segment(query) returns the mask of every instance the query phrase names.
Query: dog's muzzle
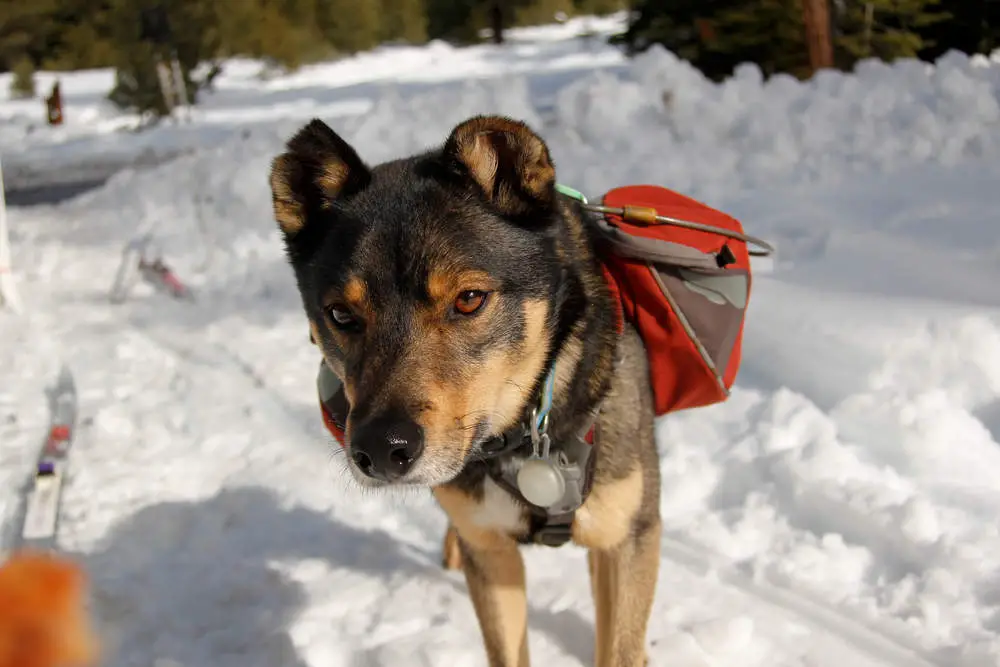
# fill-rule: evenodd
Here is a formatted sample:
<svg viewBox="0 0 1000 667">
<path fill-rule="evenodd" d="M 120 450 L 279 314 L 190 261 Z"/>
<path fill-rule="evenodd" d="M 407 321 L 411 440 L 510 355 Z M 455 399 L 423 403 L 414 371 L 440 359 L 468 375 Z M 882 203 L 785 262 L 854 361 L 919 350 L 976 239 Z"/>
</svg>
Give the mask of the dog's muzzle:
<svg viewBox="0 0 1000 667">
<path fill-rule="evenodd" d="M 356 425 L 349 445 L 345 435 L 347 416 L 350 408 L 340 380 L 329 368 L 325 362 L 321 360 L 317 378 L 317 387 L 324 424 L 340 446 L 346 449 L 357 469 L 367 477 L 384 482 L 394 482 L 404 477 L 423 453 L 424 445 L 423 429 L 416 423 L 404 415 L 392 414 L 381 414 Z"/>
</svg>

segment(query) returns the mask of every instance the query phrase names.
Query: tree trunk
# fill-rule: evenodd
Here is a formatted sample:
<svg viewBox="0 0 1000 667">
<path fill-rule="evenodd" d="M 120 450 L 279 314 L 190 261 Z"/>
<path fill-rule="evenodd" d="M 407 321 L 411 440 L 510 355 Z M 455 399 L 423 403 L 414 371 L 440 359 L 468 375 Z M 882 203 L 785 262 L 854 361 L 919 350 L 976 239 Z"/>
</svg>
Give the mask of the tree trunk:
<svg viewBox="0 0 1000 667">
<path fill-rule="evenodd" d="M 502 44 L 504 40 L 503 33 L 503 13 L 502 4 L 499 0 L 492 3 L 490 10 L 493 37 L 492 40 L 494 44 Z"/>
<path fill-rule="evenodd" d="M 833 57 L 828 0 L 802 0 L 803 16 L 811 68 L 814 73 L 821 68 L 833 68 Z"/>
</svg>

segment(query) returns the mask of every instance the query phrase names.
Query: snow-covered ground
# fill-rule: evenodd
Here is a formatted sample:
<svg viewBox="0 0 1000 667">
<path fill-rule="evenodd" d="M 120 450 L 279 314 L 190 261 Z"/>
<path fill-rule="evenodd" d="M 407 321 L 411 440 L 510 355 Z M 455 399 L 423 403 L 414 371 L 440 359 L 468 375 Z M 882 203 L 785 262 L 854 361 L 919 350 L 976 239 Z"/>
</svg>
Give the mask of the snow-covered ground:
<svg viewBox="0 0 1000 667">
<path fill-rule="evenodd" d="M 290 132 L 313 113 L 323 116 L 372 162 L 436 144 L 463 117 L 487 110 L 528 119 L 549 138 L 561 181 L 596 195 L 616 184 L 653 181 L 688 192 L 741 217 L 749 231 L 778 243 L 778 259 L 754 281 L 741 375 L 728 403 L 664 418 L 658 428 L 664 482 L 661 580 L 649 635 L 652 666 L 689 667 L 985 667 L 1000 664 L 1000 183 L 1000 66 L 950 55 L 935 66 L 867 64 L 855 75 L 826 74 L 805 85 L 782 77 L 764 84 L 751 66 L 717 87 L 662 50 L 627 64 L 607 48 L 538 29 L 505 49 L 405 49 L 424 64 L 395 63 L 390 49 L 265 83 L 231 74 L 228 106 L 209 100 L 194 127 L 208 128 L 213 114 L 225 135 L 155 169 L 121 172 L 102 188 L 59 206 L 11 210 L 14 258 L 26 314 L 0 313 L 0 519 L 10 524 L 47 421 L 45 391 L 64 362 L 75 372 L 85 423 L 74 455 L 59 543 L 91 571 L 113 666 L 237 667 L 486 664 L 462 577 L 438 568 L 444 517 L 426 494 L 362 495 L 349 481 L 318 419 L 313 381 L 317 362 L 270 214 L 266 164 Z M 590 664 L 593 614 L 582 550 L 527 549 L 533 663 L 557 666 Z M 151 232 L 170 263 L 197 291 L 194 303 L 177 302 L 139 286 L 126 303 L 114 307 L 105 298 L 127 240 Z M 26 158 L 81 159 L 114 146 L 133 155 L 148 141 L 164 147 L 184 134 L 164 127 L 147 137 L 110 133 L 98 114 L 25 145 Z M 352 88 L 364 92 L 364 113 L 337 114 Z M 94 74 L 83 74 L 78 85 L 100 91 Z M 3 103 L 0 115 L 17 115 L 16 104 Z"/>
</svg>

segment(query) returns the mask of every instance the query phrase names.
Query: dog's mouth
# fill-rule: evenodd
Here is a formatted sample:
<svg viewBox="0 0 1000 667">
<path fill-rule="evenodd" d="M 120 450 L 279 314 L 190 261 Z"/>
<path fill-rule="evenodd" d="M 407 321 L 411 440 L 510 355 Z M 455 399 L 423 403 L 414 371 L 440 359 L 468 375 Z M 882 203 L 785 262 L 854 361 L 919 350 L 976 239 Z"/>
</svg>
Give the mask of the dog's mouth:
<svg viewBox="0 0 1000 667">
<path fill-rule="evenodd" d="M 434 486 L 452 481 L 471 463 L 489 459 L 508 449 L 509 434 L 502 430 L 491 412 L 481 416 L 471 423 L 460 424 L 452 431 L 422 444 L 410 453 L 411 460 L 406 463 L 406 470 L 392 474 L 384 467 L 380 470 L 373 470 L 373 460 L 382 456 L 391 462 L 393 458 L 406 453 L 404 447 L 397 445 L 395 453 L 390 442 L 405 442 L 397 424 L 378 434 L 367 449 L 362 446 L 353 447 L 348 440 L 346 427 L 351 411 L 340 379 L 321 361 L 317 385 L 325 423 L 347 455 L 345 463 L 356 482 L 366 488 Z M 397 421 L 408 422 L 422 433 L 423 428 L 404 417 Z M 352 440 L 358 435 L 356 427 L 352 432 Z"/>
<path fill-rule="evenodd" d="M 362 487 L 377 489 L 427 487 L 432 487 L 447 483 L 453 480 L 465 469 L 467 462 L 463 460 L 429 454 L 421 457 L 406 474 L 392 479 L 376 478 L 367 474 L 353 461 L 347 462 L 353 477 Z"/>
<path fill-rule="evenodd" d="M 473 426 L 469 449 L 469 456 L 477 456 L 488 442 L 500 435 L 493 432 L 492 424 L 492 420 L 488 418 L 482 418 Z"/>
</svg>

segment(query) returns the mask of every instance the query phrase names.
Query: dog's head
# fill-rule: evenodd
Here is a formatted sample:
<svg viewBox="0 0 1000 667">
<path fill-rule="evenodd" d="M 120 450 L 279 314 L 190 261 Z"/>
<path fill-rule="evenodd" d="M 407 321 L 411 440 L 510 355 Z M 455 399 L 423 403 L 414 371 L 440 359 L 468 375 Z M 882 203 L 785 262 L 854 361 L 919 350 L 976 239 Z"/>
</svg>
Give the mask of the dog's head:
<svg viewBox="0 0 1000 667">
<path fill-rule="evenodd" d="M 286 152 L 274 159 L 271 178 L 274 208 L 314 337 L 328 364 L 341 379 L 351 407 L 346 427 L 350 468 L 362 483 L 442 484 L 457 475 L 485 441 L 513 426 L 523 417 L 547 373 L 568 299 L 558 239 L 559 217 L 553 164 L 544 141 L 522 123 L 500 117 L 474 117 L 455 128 L 439 150 L 369 168 L 350 145 L 323 123 L 314 119 L 288 142 Z"/>
</svg>

